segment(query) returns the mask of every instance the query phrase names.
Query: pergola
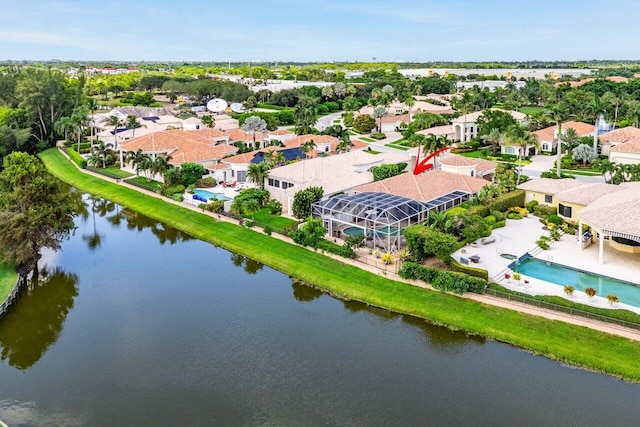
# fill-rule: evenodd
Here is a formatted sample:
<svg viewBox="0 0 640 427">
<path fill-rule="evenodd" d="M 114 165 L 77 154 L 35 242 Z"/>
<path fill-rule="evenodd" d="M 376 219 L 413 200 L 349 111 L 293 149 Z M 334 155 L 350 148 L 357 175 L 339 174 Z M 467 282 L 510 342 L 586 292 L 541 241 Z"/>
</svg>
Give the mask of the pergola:
<svg viewBox="0 0 640 427">
<path fill-rule="evenodd" d="M 427 204 L 408 198 L 386 193 L 365 192 L 352 195 L 339 195 L 313 204 L 313 216 L 322 219 L 330 234 L 333 235 L 341 225 L 360 228 L 364 236 L 373 242 L 374 247 L 380 247 L 389 252 L 400 247 L 404 228 L 421 223 L 425 220 L 430 209 Z"/>
</svg>

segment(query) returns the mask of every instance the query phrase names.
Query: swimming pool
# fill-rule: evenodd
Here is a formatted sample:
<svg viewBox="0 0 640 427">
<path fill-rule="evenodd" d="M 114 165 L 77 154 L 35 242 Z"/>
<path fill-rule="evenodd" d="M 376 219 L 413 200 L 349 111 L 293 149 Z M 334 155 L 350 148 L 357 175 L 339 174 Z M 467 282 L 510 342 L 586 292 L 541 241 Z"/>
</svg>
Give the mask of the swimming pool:
<svg viewBox="0 0 640 427">
<path fill-rule="evenodd" d="M 398 229 L 395 227 L 386 226 L 388 227 L 382 227 L 376 230 L 377 237 L 384 237 L 390 234 L 393 236 L 397 235 Z M 343 233 L 350 236 L 359 235 L 363 235 L 365 231 L 361 228 L 357 227 L 348 227 L 343 229 Z M 403 235 L 404 230 L 400 230 L 400 234 Z M 372 234 L 370 230 L 368 234 Z"/>
<path fill-rule="evenodd" d="M 200 189 L 196 189 L 194 193 L 195 199 L 198 200 L 203 201 L 207 201 L 211 199 L 221 200 L 225 201 L 230 200 L 232 199 L 228 197 L 221 193 L 213 193 L 209 191 Z"/>
<path fill-rule="evenodd" d="M 584 291 L 588 286 L 597 290 L 597 296 L 605 297 L 609 294 L 613 294 L 617 295 L 622 303 L 640 307 L 640 288 L 632 283 L 575 269 L 558 264 L 537 259 L 529 256 L 513 263 L 509 266 L 513 271 L 518 272 L 524 275 L 539 279 L 562 286 L 567 285 L 573 285 L 577 290 Z"/>
</svg>

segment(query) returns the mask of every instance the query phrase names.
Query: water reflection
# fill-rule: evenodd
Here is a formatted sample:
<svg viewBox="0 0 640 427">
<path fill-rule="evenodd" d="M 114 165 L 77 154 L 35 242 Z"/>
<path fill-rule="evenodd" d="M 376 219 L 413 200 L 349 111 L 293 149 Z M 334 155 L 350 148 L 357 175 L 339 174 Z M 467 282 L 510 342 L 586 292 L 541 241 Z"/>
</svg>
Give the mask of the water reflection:
<svg viewBox="0 0 640 427">
<path fill-rule="evenodd" d="M 90 209 L 91 213 L 93 228 L 92 227 L 93 232 L 89 234 L 83 234 L 82 239 L 87 242 L 89 250 L 93 251 L 98 248 L 101 244 L 104 236 L 97 231 L 96 224 L 96 212 L 102 217 L 109 212 L 115 209 L 115 204 L 104 199 L 94 196 L 89 196 Z"/>
<path fill-rule="evenodd" d="M 264 264 L 261 263 L 252 259 L 232 252 L 230 258 L 233 265 L 237 267 L 244 267 L 244 271 L 249 274 L 255 274 L 264 268 Z"/>
<path fill-rule="evenodd" d="M 323 292 L 315 287 L 309 286 L 298 280 L 292 277 L 290 277 L 292 281 L 293 294 L 296 300 L 303 302 L 309 302 L 314 300 L 318 298 L 323 295 Z"/>
<path fill-rule="evenodd" d="M 173 245 L 179 242 L 184 242 L 194 239 L 191 236 L 183 232 L 172 227 L 166 226 L 162 223 L 153 219 L 138 213 L 128 208 L 123 208 L 120 212 L 120 218 L 117 219 L 118 225 L 122 216 L 126 221 L 126 225 L 129 230 L 134 230 L 141 231 L 146 228 L 150 228 L 152 233 L 158 238 L 159 242 L 163 245 L 168 242 Z M 117 220 L 115 219 L 109 220 L 112 222 Z"/>
<path fill-rule="evenodd" d="M 408 315 L 403 315 L 402 318 L 403 323 L 419 328 L 424 334 L 425 342 L 434 350 L 442 353 L 453 354 L 457 354 L 464 351 L 464 347 L 471 341 L 477 344 L 482 344 L 486 343 L 486 339 L 480 336 L 470 335 L 461 331 L 454 331 L 438 326 L 431 324 L 423 319 Z"/>
<path fill-rule="evenodd" d="M 44 268 L 40 270 L 39 284 L 24 290 L 14 305 L 7 313 L 0 323 L 0 344 L 2 348 L 1 359 L 8 361 L 9 365 L 22 370 L 29 368 L 39 361 L 48 348 L 56 342 L 61 332 L 67 315 L 74 306 L 74 299 L 78 294 L 78 276 L 64 271 L 59 268 L 52 270 Z"/>
</svg>

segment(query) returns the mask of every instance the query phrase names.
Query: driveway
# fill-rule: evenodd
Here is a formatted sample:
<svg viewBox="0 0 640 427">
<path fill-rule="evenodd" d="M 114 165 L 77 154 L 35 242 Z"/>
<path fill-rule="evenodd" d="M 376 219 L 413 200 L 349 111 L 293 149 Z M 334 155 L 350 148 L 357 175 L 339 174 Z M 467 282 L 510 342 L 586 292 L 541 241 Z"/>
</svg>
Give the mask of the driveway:
<svg viewBox="0 0 640 427">
<path fill-rule="evenodd" d="M 555 170 L 554 165 L 557 156 L 536 155 L 536 156 L 531 157 L 531 163 L 523 167 L 523 174 L 532 178 L 536 178 L 540 177 L 541 173 L 552 169 Z M 575 179 L 582 182 L 591 183 L 603 183 L 605 179 L 601 176 L 589 176 L 575 175 Z"/>
<path fill-rule="evenodd" d="M 320 131 L 324 130 L 328 127 L 334 125 L 333 121 L 340 118 L 342 116 L 343 112 L 341 110 L 340 112 L 332 113 L 325 116 L 319 118 L 317 122 L 315 127 Z"/>
</svg>

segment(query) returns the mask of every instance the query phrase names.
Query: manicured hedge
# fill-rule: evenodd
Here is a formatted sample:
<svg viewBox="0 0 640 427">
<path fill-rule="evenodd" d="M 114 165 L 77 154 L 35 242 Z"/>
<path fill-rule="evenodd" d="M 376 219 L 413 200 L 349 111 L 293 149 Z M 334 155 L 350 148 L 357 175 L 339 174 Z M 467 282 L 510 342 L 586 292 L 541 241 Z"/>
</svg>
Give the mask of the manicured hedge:
<svg viewBox="0 0 640 427">
<path fill-rule="evenodd" d="M 436 288 L 445 291 L 450 291 L 458 294 L 462 294 L 466 292 L 471 292 L 483 294 L 488 282 L 481 278 L 469 276 L 470 275 L 458 272 L 451 272 L 431 267 L 420 265 L 414 262 L 406 261 L 399 272 L 400 277 L 407 279 L 420 280 L 430 284 Z"/>
<path fill-rule="evenodd" d="M 506 226 L 506 220 L 500 220 L 502 221 L 498 221 L 492 225 L 492 229 L 494 229 L 501 228 Z"/>
<path fill-rule="evenodd" d="M 87 166 L 87 161 L 78 153 L 72 148 L 66 148 L 65 146 L 64 150 L 68 155 L 73 162 L 77 164 L 80 168 L 85 169 Z"/>
<path fill-rule="evenodd" d="M 317 248 L 325 251 L 331 253 L 344 257 L 344 258 L 355 259 L 356 257 L 354 250 L 347 246 L 337 244 L 324 239 L 319 241 Z"/>
<path fill-rule="evenodd" d="M 461 264 L 454 259 L 453 258 L 451 264 L 450 262 L 450 267 L 452 271 L 457 272 L 468 274 L 468 275 L 480 278 L 488 282 L 488 271 L 484 269 L 468 266 Z"/>
<path fill-rule="evenodd" d="M 525 194 L 524 190 L 515 190 L 498 197 L 487 205 L 481 205 L 473 206 L 469 209 L 469 213 L 476 214 L 486 218 L 492 211 L 503 212 L 514 206 L 524 207 Z"/>
</svg>

